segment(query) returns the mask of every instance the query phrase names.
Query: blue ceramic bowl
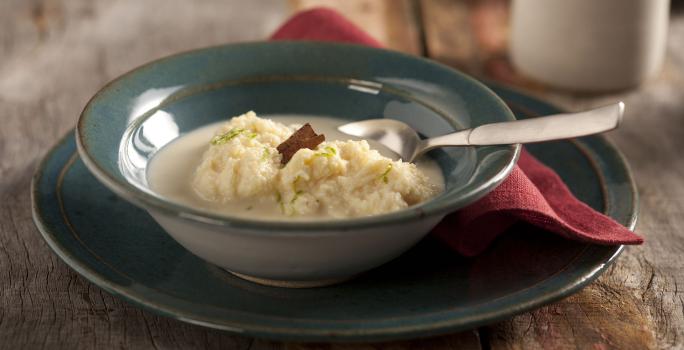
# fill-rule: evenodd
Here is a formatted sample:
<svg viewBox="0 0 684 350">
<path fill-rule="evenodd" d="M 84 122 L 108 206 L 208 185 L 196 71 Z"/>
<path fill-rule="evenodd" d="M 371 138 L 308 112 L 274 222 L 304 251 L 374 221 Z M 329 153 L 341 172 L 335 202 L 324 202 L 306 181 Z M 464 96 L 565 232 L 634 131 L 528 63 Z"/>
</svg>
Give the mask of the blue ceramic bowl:
<svg viewBox="0 0 684 350">
<path fill-rule="evenodd" d="M 466 147 L 436 150 L 429 153 L 440 165 L 446 182 L 446 191 L 432 200 L 404 210 L 372 217 L 314 222 L 262 221 L 214 214 L 171 201 L 151 191 L 146 178 L 147 165 L 158 150 L 176 138 L 199 127 L 253 110 L 263 117 L 282 115 L 327 116 L 351 121 L 384 117 L 404 121 L 426 136 L 435 136 L 487 123 L 514 120 L 513 114 L 495 94 L 477 81 L 454 70 L 427 60 L 390 51 L 353 45 L 307 42 L 263 42 L 221 46 L 183 53 L 152 62 L 134 70 L 111 82 L 95 95 L 85 108 L 78 123 L 76 137 L 80 155 L 91 172 L 106 186 L 125 199 L 147 210 L 172 237 L 195 254 L 230 271 L 252 280 L 280 285 L 309 286 L 324 284 L 347 278 L 388 261 L 404 252 L 426 235 L 444 216 L 482 197 L 506 178 L 519 155 L 519 146 Z"/>
</svg>

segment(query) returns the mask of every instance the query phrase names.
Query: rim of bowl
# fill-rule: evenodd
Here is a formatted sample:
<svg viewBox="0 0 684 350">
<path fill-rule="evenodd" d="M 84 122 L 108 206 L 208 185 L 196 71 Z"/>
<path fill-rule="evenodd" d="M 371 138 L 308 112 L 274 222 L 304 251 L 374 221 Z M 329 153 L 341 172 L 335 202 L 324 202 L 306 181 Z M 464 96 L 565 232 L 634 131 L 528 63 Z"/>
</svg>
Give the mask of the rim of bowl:
<svg viewBox="0 0 684 350">
<path fill-rule="evenodd" d="M 347 43 L 335 43 L 319 41 L 300 41 L 280 40 L 271 42 L 263 41 L 246 42 L 218 45 L 183 51 L 156 59 L 134 68 L 109 81 L 90 98 L 80 115 L 75 130 L 75 137 L 79 156 L 93 175 L 108 188 L 131 203 L 146 210 L 160 211 L 165 214 L 204 224 L 252 229 L 260 229 L 277 227 L 279 231 L 295 231 L 328 230 L 349 231 L 361 227 L 365 228 L 409 221 L 437 215 L 446 215 L 479 199 L 495 188 L 510 174 L 518 160 L 521 150 L 521 144 L 512 144 L 513 150 L 506 164 L 496 175 L 486 180 L 481 184 L 450 200 L 444 200 L 434 207 L 425 209 L 425 204 L 440 201 L 439 195 L 419 204 L 397 211 L 376 215 L 354 218 L 309 221 L 261 220 L 219 214 L 193 208 L 160 196 L 156 196 L 140 189 L 126 181 L 119 180 L 101 167 L 93 156 L 89 153 L 87 145 L 84 141 L 84 125 L 89 115 L 89 111 L 100 95 L 115 84 L 135 74 L 142 69 L 165 62 L 177 57 L 228 47 L 261 46 L 292 45 L 323 47 L 350 47 L 361 51 L 374 52 L 418 61 L 457 76 L 490 95 L 501 108 L 507 120 L 515 120 L 514 114 L 501 98 L 481 82 L 453 68 L 429 59 L 385 49 Z"/>
</svg>

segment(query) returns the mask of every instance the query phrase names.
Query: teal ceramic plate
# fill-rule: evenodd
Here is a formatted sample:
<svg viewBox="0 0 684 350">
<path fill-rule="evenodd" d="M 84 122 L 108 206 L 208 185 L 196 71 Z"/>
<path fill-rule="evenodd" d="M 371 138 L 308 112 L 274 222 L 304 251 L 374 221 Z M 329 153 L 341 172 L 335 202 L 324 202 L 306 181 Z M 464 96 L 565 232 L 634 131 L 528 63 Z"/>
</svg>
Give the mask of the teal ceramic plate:
<svg viewBox="0 0 684 350">
<path fill-rule="evenodd" d="M 421 337 L 467 329 L 494 322 L 553 301 L 575 292 L 596 278 L 621 251 L 622 246 L 606 247 L 566 241 L 528 226 L 516 226 L 483 255 L 468 259 L 459 257 L 429 238 L 396 260 L 346 283 L 330 287 L 309 289 L 283 289 L 258 285 L 234 277 L 191 254 L 175 242 L 143 211 L 122 200 L 104 187 L 89 173 L 77 156 L 73 137 L 70 133 L 46 157 L 36 173 L 32 187 L 34 219 L 41 233 L 52 249 L 71 267 L 86 278 L 107 291 L 154 312 L 190 323 L 247 335 L 285 340 L 314 341 L 367 341 Z M 618 151 L 601 137 L 588 137 L 575 140 L 532 145 L 527 148 L 541 160 L 555 169 L 580 199 L 632 229 L 636 222 L 637 196 L 628 168 Z M 518 116 L 557 113 L 558 109 L 524 95 L 495 85 L 495 90 Z"/>
</svg>

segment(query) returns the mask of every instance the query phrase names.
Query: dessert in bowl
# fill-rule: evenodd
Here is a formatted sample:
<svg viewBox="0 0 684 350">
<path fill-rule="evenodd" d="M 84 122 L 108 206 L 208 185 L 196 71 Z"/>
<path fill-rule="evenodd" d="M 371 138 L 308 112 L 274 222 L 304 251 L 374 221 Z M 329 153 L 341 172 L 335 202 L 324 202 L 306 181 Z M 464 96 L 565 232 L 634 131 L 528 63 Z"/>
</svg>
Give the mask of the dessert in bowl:
<svg viewBox="0 0 684 350">
<path fill-rule="evenodd" d="M 346 121 L 332 118 L 310 117 L 304 125 L 299 117 L 276 117 L 264 120 L 251 111 L 225 122 L 202 127 L 178 138 L 158 151 L 147 169 L 149 185 L 154 192 L 177 202 L 225 215 L 262 220 L 312 221 L 370 216 L 400 210 L 432 198 L 444 189 L 442 173 L 436 162 L 427 157 L 421 158 L 415 164 L 392 159 L 396 154 L 377 142 L 360 139 L 339 132 L 336 128 Z"/>
<path fill-rule="evenodd" d="M 435 136 L 482 124 L 515 119 L 510 111 L 495 94 L 478 82 L 447 67 L 422 59 L 390 51 L 353 45 L 306 42 L 270 42 L 227 45 L 184 53 L 157 60 L 134 70 L 108 84 L 90 100 L 82 114 L 75 132 L 80 155 L 91 172 L 106 186 L 125 199 L 145 209 L 179 243 L 198 256 L 244 278 L 267 284 L 300 287 L 323 285 L 347 279 L 397 257 L 423 238 L 444 216 L 480 198 L 505 179 L 516 162 L 519 145 L 450 148 L 431 151 L 416 165 L 399 162 L 379 146 L 333 134 L 336 124 L 367 119 L 390 118 L 406 122 L 424 136 Z M 275 150 L 307 122 L 329 139 L 314 146 L 296 148 L 288 156 Z M 258 128 L 254 119 L 247 121 L 234 118 L 252 110 L 276 126 L 272 134 Z"/>
</svg>

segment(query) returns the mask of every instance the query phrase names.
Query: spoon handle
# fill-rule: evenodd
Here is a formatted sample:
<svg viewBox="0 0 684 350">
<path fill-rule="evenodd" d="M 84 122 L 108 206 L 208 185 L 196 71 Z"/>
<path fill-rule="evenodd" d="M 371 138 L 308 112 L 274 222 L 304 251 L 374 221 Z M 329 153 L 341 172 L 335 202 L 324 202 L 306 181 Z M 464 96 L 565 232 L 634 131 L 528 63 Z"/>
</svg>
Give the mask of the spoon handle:
<svg viewBox="0 0 684 350">
<path fill-rule="evenodd" d="M 450 146 L 481 145 L 492 145 L 528 143 L 557 140 L 584 136 L 608 131 L 617 128 L 624 113 L 624 102 L 619 102 L 611 105 L 576 113 L 565 113 L 529 119 L 487 124 L 470 129 L 466 129 L 450 134 L 431 138 L 423 141 L 423 148 L 420 153 L 437 147 Z"/>
</svg>

